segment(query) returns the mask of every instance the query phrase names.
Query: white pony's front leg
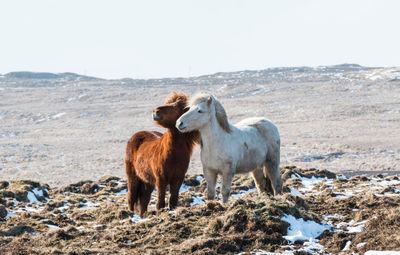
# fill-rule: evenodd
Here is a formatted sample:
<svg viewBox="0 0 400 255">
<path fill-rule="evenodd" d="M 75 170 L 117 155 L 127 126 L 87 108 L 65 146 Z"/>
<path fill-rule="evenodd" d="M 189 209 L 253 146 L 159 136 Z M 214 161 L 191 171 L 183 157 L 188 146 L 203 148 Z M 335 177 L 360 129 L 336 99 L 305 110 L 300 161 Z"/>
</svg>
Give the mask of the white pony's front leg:
<svg viewBox="0 0 400 255">
<path fill-rule="evenodd" d="M 206 180 L 207 186 L 207 198 L 208 200 L 212 200 L 215 198 L 216 188 L 217 172 L 210 169 L 204 168 L 203 170 L 204 176 Z"/>
<path fill-rule="evenodd" d="M 225 171 L 222 176 L 222 193 L 223 203 L 227 203 L 228 202 L 231 186 L 232 181 L 234 173 L 233 169 L 229 167 L 228 171 Z"/>
</svg>

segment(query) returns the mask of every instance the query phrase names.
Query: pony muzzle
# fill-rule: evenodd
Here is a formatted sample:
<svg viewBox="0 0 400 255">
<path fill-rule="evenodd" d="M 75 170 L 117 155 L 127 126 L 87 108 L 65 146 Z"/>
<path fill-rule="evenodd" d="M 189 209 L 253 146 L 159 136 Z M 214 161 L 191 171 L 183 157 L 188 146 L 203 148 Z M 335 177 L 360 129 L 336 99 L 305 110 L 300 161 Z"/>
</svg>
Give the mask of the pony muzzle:
<svg viewBox="0 0 400 255">
<path fill-rule="evenodd" d="M 156 111 L 152 113 L 153 120 L 156 121 L 160 120 L 161 119 L 159 113 L 159 111 Z"/>
<path fill-rule="evenodd" d="M 184 131 L 182 130 L 186 129 L 186 127 L 183 122 L 180 121 L 176 123 L 176 128 L 180 131 Z"/>
</svg>

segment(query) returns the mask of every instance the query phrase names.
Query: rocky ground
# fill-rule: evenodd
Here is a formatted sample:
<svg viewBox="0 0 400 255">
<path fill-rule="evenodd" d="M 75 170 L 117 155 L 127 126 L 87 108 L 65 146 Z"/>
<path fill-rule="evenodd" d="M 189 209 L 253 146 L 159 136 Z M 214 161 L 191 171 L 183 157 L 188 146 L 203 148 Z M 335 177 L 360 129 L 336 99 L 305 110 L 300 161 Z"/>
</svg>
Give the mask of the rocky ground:
<svg viewBox="0 0 400 255">
<path fill-rule="evenodd" d="M 400 179 L 395 176 L 354 176 L 350 178 L 324 170 L 285 167 L 281 169 L 284 185 L 284 194 L 276 197 L 258 195 L 251 177 L 244 175 L 235 177 L 232 187 L 232 194 L 228 203 L 224 205 L 219 201 L 205 201 L 206 184 L 201 175 L 188 175 L 181 189 L 179 207 L 172 211 L 165 209 L 157 214 L 154 210 L 155 194 L 153 196 L 148 217 L 143 219 L 127 210 L 126 195 L 126 182 L 117 176 L 105 176 L 96 181 L 83 181 L 57 188 L 53 188 L 46 184 L 25 180 L 0 182 L 0 219 L 0 245 L 4 254 L 218 254 L 268 254 L 272 252 L 282 254 L 338 254 L 363 253 L 373 250 L 400 250 Z"/>
</svg>

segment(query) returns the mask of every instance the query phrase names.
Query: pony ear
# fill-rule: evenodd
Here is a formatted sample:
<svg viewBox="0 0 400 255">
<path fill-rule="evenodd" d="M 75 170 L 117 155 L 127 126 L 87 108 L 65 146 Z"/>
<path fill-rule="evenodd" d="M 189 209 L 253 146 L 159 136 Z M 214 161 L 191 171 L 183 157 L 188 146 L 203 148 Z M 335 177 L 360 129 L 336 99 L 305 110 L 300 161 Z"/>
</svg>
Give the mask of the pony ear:
<svg viewBox="0 0 400 255">
<path fill-rule="evenodd" d="M 207 100 L 207 105 L 210 106 L 212 101 L 212 97 L 210 95 L 209 98 Z"/>
</svg>

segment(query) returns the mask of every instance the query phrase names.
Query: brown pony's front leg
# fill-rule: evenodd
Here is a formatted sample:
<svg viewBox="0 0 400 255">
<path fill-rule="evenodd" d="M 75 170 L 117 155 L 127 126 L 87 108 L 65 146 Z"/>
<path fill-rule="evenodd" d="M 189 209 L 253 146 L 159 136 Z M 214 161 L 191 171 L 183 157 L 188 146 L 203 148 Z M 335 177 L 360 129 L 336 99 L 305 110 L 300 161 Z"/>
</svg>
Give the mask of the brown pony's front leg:
<svg viewBox="0 0 400 255">
<path fill-rule="evenodd" d="M 182 186 L 183 178 L 179 178 L 176 182 L 170 184 L 170 190 L 169 207 L 170 209 L 174 209 L 177 205 L 178 203 L 179 191 L 181 184 Z"/>
<path fill-rule="evenodd" d="M 166 182 L 162 180 L 158 180 L 157 185 L 156 183 L 157 189 L 157 198 L 156 209 L 158 210 L 165 207 L 165 200 L 166 186 Z"/>
</svg>

